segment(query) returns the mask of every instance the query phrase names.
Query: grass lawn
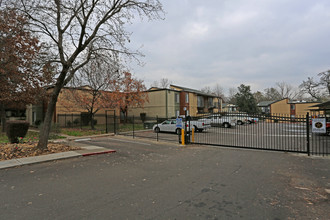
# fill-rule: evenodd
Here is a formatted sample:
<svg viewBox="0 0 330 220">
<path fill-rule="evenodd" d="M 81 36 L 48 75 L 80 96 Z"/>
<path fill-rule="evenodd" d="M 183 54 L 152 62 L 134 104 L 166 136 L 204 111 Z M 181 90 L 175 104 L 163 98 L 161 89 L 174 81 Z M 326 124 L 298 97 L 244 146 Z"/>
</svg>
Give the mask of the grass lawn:
<svg viewBox="0 0 330 220">
<path fill-rule="evenodd" d="M 83 130 L 79 128 L 62 128 L 61 131 L 61 133 L 69 136 L 87 136 L 92 135 L 105 134 L 105 130 Z"/>
<path fill-rule="evenodd" d="M 105 125 L 98 125 L 100 126 L 95 126 L 97 130 L 92 130 L 88 127 L 84 127 L 83 129 L 77 128 L 62 128 L 57 131 L 58 132 L 65 135 L 78 137 L 82 136 L 86 136 L 104 134 L 106 133 L 105 128 L 106 130 Z M 27 135 L 26 136 L 21 142 L 35 142 L 39 141 L 39 132 L 35 131 L 28 131 Z M 117 125 L 117 132 L 122 132 L 133 131 L 133 124 L 132 124 L 126 123 L 128 124 L 121 124 Z M 0 143 L 9 143 L 9 141 L 5 133 L 0 132 Z M 51 133 L 49 137 L 50 140 L 60 139 L 67 138 L 54 133 Z M 144 130 L 144 128 L 143 124 L 134 124 L 134 129 L 135 131 L 140 130 Z M 113 124 L 111 128 L 109 127 L 110 134 L 112 131 L 113 133 Z M 1 127 L 0 130 L 1 132 Z"/>
<path fill-rule="evenodd" d="M 83 127 L 83 129 L 80 129 L 80 127 L 74 128 L 61 128 L 60 134 L 61 133 L 70 136 L 87 136 L 92 135 L 105 134 L 106 132 L 106 126 L 104 125 L 98 125 L 100 126 L 95 126 L 96 130 L 91 130 L 90 127 Z M 117 132 L 122 132 L 133 131 L 133 124 L 132 124 L 126 123 L 128 124 L 121 124 L 117 125 L 116 130 L 117 128 Z M 144 130 L 144 128 L 143 124 L 134 124 L 134 130 Z M 109 133 L 112 133 L 114 129 L 113 125 L 110 125 L 108 129 L 109 129 Z"/>
</svg>

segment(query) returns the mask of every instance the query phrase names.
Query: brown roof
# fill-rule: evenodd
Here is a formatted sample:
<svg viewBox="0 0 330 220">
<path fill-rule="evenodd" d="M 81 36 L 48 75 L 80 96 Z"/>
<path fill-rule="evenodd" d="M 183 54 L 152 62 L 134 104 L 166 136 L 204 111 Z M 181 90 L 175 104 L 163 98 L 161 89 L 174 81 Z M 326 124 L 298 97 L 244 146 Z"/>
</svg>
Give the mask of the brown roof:
<svg viewBox="0 0 330 220">
<path fill-rule="evenodd" d="M 318 107 L 319 109 L 317 110 L 330 110 L 330 101 L 326 101 L 328 102 L 324 102 L 316 105 L 310 106 L 313 107 Z"/>
</svg>

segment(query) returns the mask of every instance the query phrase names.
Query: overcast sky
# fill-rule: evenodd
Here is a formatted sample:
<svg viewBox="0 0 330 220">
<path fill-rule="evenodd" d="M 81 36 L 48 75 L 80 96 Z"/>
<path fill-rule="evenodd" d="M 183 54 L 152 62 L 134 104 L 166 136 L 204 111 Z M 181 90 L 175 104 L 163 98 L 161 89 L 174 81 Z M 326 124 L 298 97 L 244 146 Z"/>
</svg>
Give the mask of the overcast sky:
<svg viewBox="0 0 330 220">
<path fill-rule="evenodd" d="M 141 60 L 146 63 L 143 67 L 134 66 L 132 71 L 137 78 L 144 80 L 148 88 L 152 82 L 166 77 L 175 84 L 195 89 L 200 89 L 206 86 L 213 87 L 217 84 L 221 85 L 225 90 L 243 84 L 250 85 L 253 91 L 260 90 L 273 86 L 278 82 L 284 81 L 294 85 L 298 85 L 309 76 L 315 76 L 320 72 L 330 69 L 330 0 L 162 0 L 163 6 L 166 13 L 164 20 L 137 22 L 128 28 L 132 33 L 130 47 L 138 48 L 143 46 L 140 50 L 146 56 Z"/>
</svg>

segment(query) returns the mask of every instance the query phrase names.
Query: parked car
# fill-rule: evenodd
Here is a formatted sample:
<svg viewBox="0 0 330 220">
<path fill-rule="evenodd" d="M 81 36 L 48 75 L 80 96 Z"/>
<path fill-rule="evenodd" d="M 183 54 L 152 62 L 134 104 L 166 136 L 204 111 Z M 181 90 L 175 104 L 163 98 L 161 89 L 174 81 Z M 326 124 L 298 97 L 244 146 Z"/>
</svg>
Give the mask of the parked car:
<svg viewBox="0 0 330 220">
<path fill-rule="evenodd" d="M 176 119 L 169 119 L 162 122 L 163 123 L 155 124 L 153 127 L 153 129 L 156 133 L 161 132 L 172 132 L 177 134 L 181 134 L 181 129 L 185 127 L 183 126 L 184 122 L 182 123 L 181 128 L 178 128 L 176 124 Z M 200 121 L 191 120 L 190 123 L 190 129 L 189 127 L 189 123 L 187 122 L 185 123 L 188 130 L 190 133 L 192 130 L 193 127 L 196 132 L 200 131 L 201 132 L 204 130 L 206 130 L 212 126 L 210 125 Z"/>
<path fill-rule="evenodd" d="M 226 128 L 229 128 L 233 126 L 236 126 L 237 123 L 235 118 L 232 118 L 227 116 L 215 115 L 211 115 L 206 118 L 198 120 L 201 121 L 208 122 L 210 123 L 212 127 L 222 126 Z"/>
<path fill-rule="evenodd" d="M 189 120 L 191 128 L 193 127 L 196 132 L 201 132 L 206 130 L 210 128 L 211 128 L 211 124 L 210 120 L 203 120 L 205 121 L 198 119 L 200 120 L 193 120 L 189 119 Z M 179 118 L 185 119 L 184 118 L 186 117 L 183 115 L 178 117 Z M 190 116 L 187 117 L 191 118 Z M 189 124 L 187 125 L 188 127 L 189 125 Z"/>
<path fill-rule="evenodd" d="M 153 127 L 154 132 L 158 133 L 161 132 L 172 132 L 177 134 L 181 134 L 181 129 L 176 127 L 176 119 L 168 119 L 170 120 L 166 120 L 161 123 L 157 124 L 156 123 Z"/>
<path fill-rule="evenodd" d="M 245 114 L 238 113 L 240 114 L 232 114 L 226 115 L 224 116 L 229 117 L 235 119 L 238 125 L 249 124 L 255 123 L 259 121 L 259 118 L 255 117 L 249 115 L 244 113 Z"/>
<path fill-rule="evenodd" d="M 193 120 L 190 121 L 190 126 L 195 128 L 193 129 L 197 132 L 202 132 L 204 129 L 204 131 L 210 128 L 211 128 L 211 124 L 210 121 L 203 121 L 197 120 L 199 121 Z"/>
</svg>

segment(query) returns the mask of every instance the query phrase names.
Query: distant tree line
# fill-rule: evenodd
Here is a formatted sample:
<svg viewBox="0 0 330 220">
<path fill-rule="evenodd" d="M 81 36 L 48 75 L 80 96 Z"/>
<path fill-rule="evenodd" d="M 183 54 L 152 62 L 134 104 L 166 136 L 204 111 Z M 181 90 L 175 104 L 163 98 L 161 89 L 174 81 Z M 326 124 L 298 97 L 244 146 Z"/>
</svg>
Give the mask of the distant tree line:
<svg viewBox="0 0 330 220">
<path fill-rule="evenodd" d="M 224 93 L 224 89 L 217 83 L 213 88 L 206 86 L 200 90 L 206 93 L 218 95 L 222 98 L 223 102 L 237 105 L 240 111 L 247 112 L 256 112 L 260 109 L 257 108 L 257 103 L 264 101 L 275 101 L 287 98 L 291 100 L 322 102 L 330 100 L 330 70 L 327 70 L 318 74 L 316 79 L 309 77 L 305 80 L 297 87 L 295 87 L 285 82 L 276 82 L 274 87 L 267 88 L 262 91 L 257 91 L 252 93 L 250 85 L 241 84 L 238 88 L 229 88 L 227 96 Z"/>
</svg>

